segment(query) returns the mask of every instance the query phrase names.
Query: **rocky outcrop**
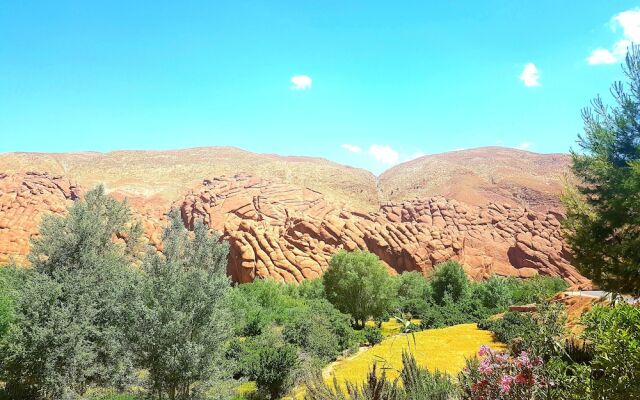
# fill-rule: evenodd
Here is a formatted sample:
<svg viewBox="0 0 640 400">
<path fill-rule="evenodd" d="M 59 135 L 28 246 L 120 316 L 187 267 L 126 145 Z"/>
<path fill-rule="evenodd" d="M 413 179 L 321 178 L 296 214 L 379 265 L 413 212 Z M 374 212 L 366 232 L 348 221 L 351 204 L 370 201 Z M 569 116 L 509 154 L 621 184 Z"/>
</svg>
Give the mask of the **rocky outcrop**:
<svg viewBox="0 0 640 400">
<path fill-rule="evenodd" d="M 544 214 L 509 205 L 470 206 L 453 200 L 437 197 L 384 205 L 376 213 L 362 213 L 325 200 L 319 192 L 247 176 L 206 180 L 177 204 L 188 227 L 199 217 L 212 228 L 221 232 L 231 245 L 229 272 L 235 281 L 246 282 L 259 277 L 268 277 L 289 282 L 296 282 L 321 275 L 333 253 L 341 249 L 350 250 L 360 249 L 374 252 L 385 262 L 391 272 L 419 271 L 427 275 L 435 264 L 450 259 L 460 260 L 473 278 L 479 279 L 495 274 L 509 276 L 529 277 L 540 274 L 564 277 L 573 286 L 588 286 L 588 281 L 571 266 L 571 255 L 561 237 L 560 224 L 555 213 Z"/>
<path fill-rule="evenodd" d="M 38 173 L 33 172 L 29 173 L 11 175 L 0 173 L 0 264 L 9 263 L 13 259 L 18 263 L 24 264 L 26 255 L 29 250 L 29 241 L 37 232 L 42 216 L 53 213 L 57 214 L 65 212 L 67 206 L 81 195 L 80 190 L 67 179 L 60 176 L 52 176 L 45 173 Z"/>
<path fill-rule="evenodd" d="M 296 282 L 320 276 L 326 269 L 331 256 L 339 250 L 368 250 L 378 255 L 392 273 L 415 270 L 428 275 L 435 264 L 451 259 L 459 260 L 473 278 L 480 279 L 493 275 L 529 277 L 539 274 L 563 277 L 574 287 L 588 286 L 589 282 L 572 268 L 570 252 L 561 236 L 560 224 L 556 213 L 543 213 L 507 204 L 469 205 L 442 197 L 430 197 L 382 205 L 377 212 L 364 212 L 327 199 L 323 194 L 315 190 L 247 175 L 206 179 L 172 204 L 180 210 L 185 226 L 190 227 L 200 218 L 213 230 L 220 232 L 230 242 L 229 273 L 236 282 L 244 282 L 267 277 L 288 282 Z M 0 263 L 8 263 L 12 257 L 24 264 L 31 236 L 36 235 L 42 215 L 65 212 L 65 208 L 81 195 L 81 190 L 65 178 L 44 173 L 0 174 Z M 161 231 L 169 204 L 152 196 L 131 196 L 115 190 L 112 195 L 120 198 L 127 197 L 137 219 L 141 220 L 150 243 L 160 248 Z"/>
</svg>

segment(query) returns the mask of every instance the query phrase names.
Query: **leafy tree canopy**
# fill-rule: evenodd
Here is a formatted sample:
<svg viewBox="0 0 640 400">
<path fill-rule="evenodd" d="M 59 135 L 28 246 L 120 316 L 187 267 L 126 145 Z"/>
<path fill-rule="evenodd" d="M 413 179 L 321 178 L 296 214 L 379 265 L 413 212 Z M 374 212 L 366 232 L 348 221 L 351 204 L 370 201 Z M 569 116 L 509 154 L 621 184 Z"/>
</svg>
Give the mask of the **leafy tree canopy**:
<svg viewBox="0 0 640 400">
<path fill-rule="evenodd" d="M 592 106 L 583 110 L 584 135 L 579 136 L 578 143 L 580 151 L 572 152 L 572 169 L 579 182 L 565 194 L 564 201 L 567 207 L 567 218 L 564 224 L 568 232 L 567 236 L 575 254 L 575 262 L 580 272 L 591 279 L 604 290 L 640 295 L 640 48 L 634 45 L 629 49 L 624 70 L 628 80 L 626 85 L 620 82 L 615 83 L 610 89 L 617 105 L 608 107 L 599 96 L 592 101 Z"/>
</svg>

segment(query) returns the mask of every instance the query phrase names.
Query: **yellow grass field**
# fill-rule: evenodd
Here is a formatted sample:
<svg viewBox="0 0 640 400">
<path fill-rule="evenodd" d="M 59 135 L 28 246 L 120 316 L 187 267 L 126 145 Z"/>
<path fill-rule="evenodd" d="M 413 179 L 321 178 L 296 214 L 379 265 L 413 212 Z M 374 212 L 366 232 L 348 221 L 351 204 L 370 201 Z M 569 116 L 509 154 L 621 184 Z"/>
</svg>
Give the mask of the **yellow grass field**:
<svg viewBox="0 0 640 400">
<path fill-rule="evenodd" d="M 474 324 L 463 324 L 445 328 L 427 330 L 415 333 L 415 343 L 412 335 L 397 335 L 383 340 L 380 344 L 364 350 L 349 358 L 330 364 L 323 372 L 325 379 L 330 382 L 336 377 L 341 386 L 347 381 L 361 384 L 375 361 L 379 367 L 391 368 L 386 371 L 388 377 L 394 378 L 398 375 L 398 371 L 402 366 L 401 358 L 403 349 L 410 351 L 416 359 L 418 365 L 424 366 L 432 370 L 440 370 L 454 375 L 461 371 L 465 364 L 465 359 L 474 356 L 483 344 L 497 350 L 505 350 L 505 345 L 495 341 L 491 332 L 481 330 Z"/>
</svg>

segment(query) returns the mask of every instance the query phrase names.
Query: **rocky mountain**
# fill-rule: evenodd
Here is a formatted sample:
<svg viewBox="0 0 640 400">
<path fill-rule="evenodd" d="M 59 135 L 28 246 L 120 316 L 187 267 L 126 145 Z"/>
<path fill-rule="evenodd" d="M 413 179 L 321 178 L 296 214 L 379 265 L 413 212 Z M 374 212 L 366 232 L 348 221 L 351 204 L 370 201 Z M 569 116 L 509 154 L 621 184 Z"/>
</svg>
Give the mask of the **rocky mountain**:
<svg viewBox="0 0 640 400">
<path fill-rule="evenodd" d="M 383 198 L 393 201 L 402 201 L 410 198 L 439 195 L 474 205 L 483 205 L 489 202 L 515 204 L 539 211 L 562 210 L 559 197 L 569 170 L 570 158 L 568 154 L 539 154 L 526 151 L 499 147 L 487 147 L 425 156 L 393 167 L 379 176 L 379 185 Z"/>
<path fill-rule="evenodd" d="M 172 207 L 179 208 L 186 227 L 199 218 L 228 239 L 231 246 L 229 273 L 235 281 L 246 282 L 262 276 L 290 282 L 319 276 L 326 268 L 331 255 L 340 249 L 365 249 L 377 254 L 393 273 L 414 270 L 427 274 L 434 264 L 452 258 L 461 261 L 471 276 L 478 279 L 494 274 L 527 277 L 539 274 L 561 276 L 574 286 L 588 286 L 588 281 L 571 266 L 571 254 L 561 237 L 558 195 L 562 175 L 566 170 L 567 156 L 534 154 L 507 149 L 496 149 L 494 159 L 487 159 L 494 151 L 488 148 L 425 157 L 394 167 L 377 179 L 368 172 L 319 159 L 255 154 L 232 148 L 208 148 L 160 152 L 136 152 L 49 154 L 13 153 L 0 156 L 0 264 L 14 257 L 24 264 L 30 236 L 35 235 L 42 214 L 60 213 L 86 190 L 101 182 L 116 197 L 129 199 L 136 218 L 142 220 L 149 243 L 158 246 L 166 212 Z"/>
</svg>

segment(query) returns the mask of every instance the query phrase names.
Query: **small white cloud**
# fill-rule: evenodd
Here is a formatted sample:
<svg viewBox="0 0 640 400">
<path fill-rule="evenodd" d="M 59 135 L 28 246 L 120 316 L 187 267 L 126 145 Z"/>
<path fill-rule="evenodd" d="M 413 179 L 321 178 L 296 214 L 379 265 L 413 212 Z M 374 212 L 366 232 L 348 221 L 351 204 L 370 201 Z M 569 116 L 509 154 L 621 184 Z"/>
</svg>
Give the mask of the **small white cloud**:
<svg viewBox="0 0 640 400">
<path fill-rule="evenodd" d="M 531 87 L 540 86 L 539 80 L 540 76 L 539 72 L 535 64 L 530 62 L 525 65 L 523 70 L 519 78 L 523 82 L 526 87 Z"/>
<path fill-rule="evenodd" d="M 587 59 L 588 63 L 591 65 L 602 64 L 611 64 L 617 62 L 617 58 L 607 49 L 595 49 Z"/>
<path fill-rule="evenodd" d="M 385 164 L 393 164 L 397 163 L 399 155 L 394 149 L 387 145 L 382 145 L 374 144 L 369 147 L 369 152 L 376 160 Z"/>
<path fill-rule="evenodd" d="M 635 43 L 640 43 L 640 9 L 629 10 L 624 11 L 612 17 L 610 22 L 611 28 L 615 33 L 620 27 L 622 31 L 622 38 L 615 42 L 610 50 L 602 48 L 594 50 L 586 60 L 590 65 L 607 64 L 611 64 L 622 60 L 626 55 L 629 46 Z"/>
<path fill-rule="evenodd" d="M 303 90 L 311 88 L 312 84 L 312 78 L 306 75 L 296 75 L 291 78 L 292 88 L 292 89 L 297 90 Z"/>
<path fill-rule="evenodd" d="M 418 151 L 412 154 L 407 157 L 406 157 L 405 161 L 409 161 L 425 156 L 426 154 L 421 151 Z"/>
<path fill-rule="evenodd" d="M 519 145 L 517 147 L 518 149 L 523 150 L 527 150 L 531 148 L 532 144 L 531 142 L 525 142 L 527 141 L 523 142 Z"/>
<path fill-rule="evenodd" d="M 342 144 L 341 147 L 348 151 L 352 153 L 360 153 L 362 150 L 359 146 L 350 144 Z"/>
</svg>

